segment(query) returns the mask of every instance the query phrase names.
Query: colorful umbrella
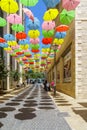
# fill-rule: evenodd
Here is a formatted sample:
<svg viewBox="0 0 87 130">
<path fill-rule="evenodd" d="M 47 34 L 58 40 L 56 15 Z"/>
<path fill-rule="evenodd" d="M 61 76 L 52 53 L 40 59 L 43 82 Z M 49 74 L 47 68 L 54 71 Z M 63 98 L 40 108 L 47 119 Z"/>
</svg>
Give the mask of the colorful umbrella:
<svg viewBox="0 0 87 130">
<path fill-rule="evenodd" d="M 33 45 L 35 44 L 30 44 L 30 47 L 33 49 L 39 49 L 40 45 L 39 44 Z"/>
<path fill-rule="evenodd" d="M 34 53 L 37 53 L 41 50 L 37 49 L 32 49 L 31 51 Z"/>
<path fill-rule="evenodd" d="M 24 25 L 20 24 L 14 24 L 11 26 L 12 30 L 13 30 L 17 32 L 21 32 L 24 31 Z"/>
<path fill-rule="evenodd" d="M 61 25 L 57 26 L 55 30 L 59 32 L 63 32 L 69 30 L 69 26 L 65 25 Z"/>
<path fill-rule="evenodd" d="M 20 33 L 16 33 L 16 38 L 19 39 L 26 39 L 27 35 L 25 32 L 18 32 Z"/>
<path fill-rule="evenodd" d="M 24 40 L 20 40 L 18 43 L 22 45 L 25 45 L 29 43 L 30 42 L 26 39 L 22 39 Z"/>
<path fill-rule="evenodd" d="M 16 1 L 12 0 L 1 0 L 0 5 L 1 5 L 1 9 L 6 12 L 9 13 L 16 13 L 18 10 L 18 5 Z"/>
<path fill-rule="evenodd" d="M 56 38 L 60 39 L 65 37 L 66 36 L 66 32 L 56 32 L 55 37 Z"/>
<path fill-rule="evenodd" d="M 30 30 L 35 30 L 39 28 L 40 27 L 40 23 L 39 19 L 35 17 L 33 22 L 30 18 L 28 21 L 27 26 Z"/>
<path fill-rule="evenodd" d="M 16 46 L 17 44 L 17 42 L 15 41 L 8 41 L 8 43 L 7 41 L 8 45 L 12 47 L 12 46 Z"/>
<path fill-rule="evenodd" d="M 45 4 L 47 8 L 51 8 L 56 6 L 60 1 L 61 0 L 43 0 L 43 1 Z"/>
<path fill-rule="evenodd" d="M 7 24 L 5 19 L 1 17 L 0 18 L 0 27 L 3 27 Z"/>
<path fill-rule="evenodd" d="M 0 43 L 3 43 L 7 41 L 5 39 L 0 37 Z"/>
<path fill-rule="evenodd" d="M 20 48 L 20 45 L 15 44 L 17 45 L 13 46 L 12 47 L 13 50 Z"/>
<path fill-rule="evenodd" d="M 70 10 L 75 10 L 76 6 L 77 7 L 80 2 L 80 0 L 62 0 L 62 7 L 67 10 L 69 11 Z"/>
<path fill-rule="evenodd" d="M 64 40 L 65 39 L 59 39 L 55 38 L 53 42 L 53 44 L 59 45 L 63 44 Z"/>
<path fill-rule="evenodd" d="M 29 49 L 29 44 L 25 44 L 27 45 L 20 45 L 20 48 L 22 48 L 22 50 L 26 50 Z"/>
<path fill-rule="evenodd" d="M 48 38 L 53 36 L 54 34 L 54 30 L 48 30 L 50 31 L 42 30 L 42 34 L 44 37 L 48 37 Z"/>
<path fill-rule="evenodd" d="M 58 13 L 59 13 L 57 9 L 51 9 L 47 10 L 44 14 L 43 18 L 45 21 L 49 21 L 55 19 L 57 17 Z"/>
<path fill-rule="evenodd" d="M 51 38 L 43 38 L 42 41 L 43 44 L 48 45 L 46 44 L 51 44 L 53 39 Z"/>
<path fill-rule="evenodd" d="M 8 44 L 4 42 L 5 43 L 0 43 L 0 47 L 4 48 L 8 48 L 9 45 Z"/>
<path fill-rule="evenodd" d="M 75 16 L 75 11 L 74 10 L 68 11 L 64 9 L 63 10 L 60 14 L 60 21 L 62 24 L 66 24 L 67 25 L 71 23 Z"/>
<path fill-rule="evenodd" d="M 5 33 L 4 38 L 6 41 L 11 41 L 15 40 L 15 39 L 14 35 L 10 34 L 6 34 Z"/>
<path fill-rule="evenodd" d="M 42 29 L 44 30 L 48 30 L 46 31 L 54 29 L 55 25 L 55 21 L 44 21 L 42 25 Z"/>
<path fill-rule="evenodd" d="M 38 30 L 30 30 L 28 33 L 29 37 L 31 38 L 35 38 L 39 37 L 40 33 Z"/>
<path fill-rule="evenodd" d="M 14 24 L 18 24 L 22 23 L 22 17 L 17 14 L 10 14 L 10 15 L 6 17 L 8 18 L 6 18 L 9 23 Z"/>
<path fill-rule="evenodd" d="M 30 43 L 36 44 L 40 42 L 40 39 L 38 38 L 32 39 L 34 38 L 30 38 Z"/>
<path fill-rule="evenodd" d="M 27 8 L 23 8 L 24 13 L 33 21 L 34 21 L 34 16 L 32 12 L 30 12 L 32 11 Z"/>
<path fill-rule="evenodd" d="M 21 3 L 25 6 L 35 6 L 38 2 L 38 0 L 20 0 Z"/>
</svg>

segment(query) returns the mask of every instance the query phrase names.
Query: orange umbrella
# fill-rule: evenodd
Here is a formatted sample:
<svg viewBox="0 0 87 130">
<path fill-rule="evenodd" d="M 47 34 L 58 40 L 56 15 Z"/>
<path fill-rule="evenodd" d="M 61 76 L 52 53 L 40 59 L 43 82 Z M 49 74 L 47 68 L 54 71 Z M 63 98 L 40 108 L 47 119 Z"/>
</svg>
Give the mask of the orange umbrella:
<svg viewBox="0 0 87 130">
<path fill-rule="evenodd" d="M 68 30 L 69 30 L 69 26 L 65 25 L 59 25 L 61 26 L 57 26 L 55 30 L 59 32 L 64 32 Z"/>
</svg>

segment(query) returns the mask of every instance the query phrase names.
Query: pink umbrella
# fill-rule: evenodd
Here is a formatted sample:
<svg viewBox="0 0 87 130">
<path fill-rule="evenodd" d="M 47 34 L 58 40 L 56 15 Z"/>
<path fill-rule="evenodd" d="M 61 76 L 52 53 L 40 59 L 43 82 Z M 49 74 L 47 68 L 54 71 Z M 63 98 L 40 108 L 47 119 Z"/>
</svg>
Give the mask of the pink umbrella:
<svg viewBox="0 0 87 130">
<path fill-rule="evenodd" d="M 34 16 L 32 12 L 30 12 L 32 11 L 27 8 L 23 8 L 24 13 L 33 21 L 34 21 Z"/>
<path fill-rule="evenodd" d="M 34 38 L 30 38 L 30 43 L 36 44 L 40 42 L 40 39 L 38 38 L 32 39 Z"/>
<path fill-rule="evenodd" d="M 73 10 L 77 7 L 80 2 L 80 0 L 62 0 L 62 7 L 69 11 L 69 10 Z"/>
<path fill-rule="evenodd" d="M 20 45 L 17 45 L 15 46 L 10 47 L 14 50 L 20 48 Z"/>
<path fill-rule="evenodd" d="M 55 21 L 44 21 L 42 25 L 42 29 L 44 30 L 48 30 L 46 31 L 54 29 L 55 25 Z"/>
<path fill-rule="evenodd" d="M 10 14 L 10 15 L 6 17 L 8 18 L 6 18 L 9 23 L 14 24 L 18 24 L 22 23 L 22 19 L 21 16 L 20 16 L 16 14 Z"/>
</svg>

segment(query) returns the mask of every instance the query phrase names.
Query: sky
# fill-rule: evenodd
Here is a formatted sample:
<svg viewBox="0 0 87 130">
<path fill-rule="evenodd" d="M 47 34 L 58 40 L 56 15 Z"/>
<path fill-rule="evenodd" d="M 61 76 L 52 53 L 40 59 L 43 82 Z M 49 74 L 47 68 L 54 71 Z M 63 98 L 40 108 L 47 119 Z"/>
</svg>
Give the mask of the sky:
<svg viewBox="0 0 87 130">
<path fill-rule="evenodd" d="M 40 40 L 40 42 L 43 37 L 42 34 L 42 26 L 41 26 L 43 22 L 43 16 L 45 12 L 47 9 L 43 1 L 44 0 L 39 0 L 39 2 L 34 6 L 29 8 L 33 13 L 35 17 L 37 17 L 40 21 L 40 28 L 38 29 L 40 32 L 40 38 L 39 36 Z M 41 44 L 41 41 L 40 44 L 41 45 L 40 48 L 41 50 L 42 46 L 45 46 Z M 28 31 L 27 28 L 26 30 Z"/>
</svg>

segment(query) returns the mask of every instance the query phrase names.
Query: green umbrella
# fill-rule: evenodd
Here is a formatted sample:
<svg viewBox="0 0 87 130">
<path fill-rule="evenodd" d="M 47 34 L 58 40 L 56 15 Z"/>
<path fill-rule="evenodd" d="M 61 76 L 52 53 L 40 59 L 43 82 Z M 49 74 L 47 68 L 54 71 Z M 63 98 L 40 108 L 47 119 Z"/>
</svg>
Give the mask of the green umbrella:
<svg viewBox="0 0 87 130">
<path fill-rule="evenodd" d="M 24 25 L 20 24 L 14 24 L 11 26 L 12 30 L 13 30 L 17 32 L 21 32 L 24 31 Z"/>
<path fill-rule="evenodd" d="M 54 34 L 54 30 L 48 30 L 50 31 L 42 30 L 42 33 L 44 37 L 52 37 Z"/>
<path fill-rule="evenodd" d="M 22 50 L 20 47 L 19 49 L 15 49 L 14 52 L 21 52 Z"/>
<path fill-rule="evenodd" d="M 38 0 L 20 0 L 21 3 L 25 6 L 35 6 L 38 2 Z"/>
<path fill-rule="evenodd" d="M 64 9 L 63 10 L 60 14 L 60 21 L 62 24 L 66 24 L 67 25 L 71 23 L 75 16 L 75 11 L 74 10 L 68 11 Z"/>
<path fill-rule="evenodd" d="M 2 27 L 6 25 L 6 20 L 4 18 L 0 17 L 0 27 Z"/>
<path fill-rule="evenodd" d="M 33 45 L 35 44 L 30 44 L 30 47 L 33 49 L 39 49 L 40 45 L 39 44 Z"/>
</svg>

